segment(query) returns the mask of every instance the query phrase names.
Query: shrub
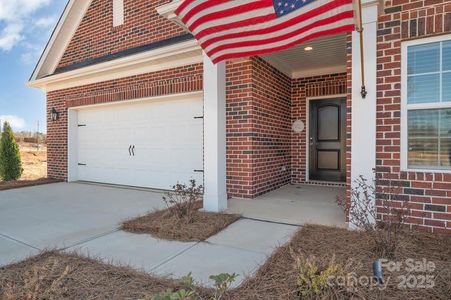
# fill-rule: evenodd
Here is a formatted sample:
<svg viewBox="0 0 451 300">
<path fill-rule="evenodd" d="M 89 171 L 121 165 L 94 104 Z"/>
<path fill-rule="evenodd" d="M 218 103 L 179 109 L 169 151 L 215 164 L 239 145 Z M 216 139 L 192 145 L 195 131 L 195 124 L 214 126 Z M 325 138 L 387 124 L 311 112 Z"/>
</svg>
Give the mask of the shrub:
<svg viewBox="0 0 451 300">
<path fill-rule="evenodd" d="M 189 223 L 193 222 L 194 216 L 198 208 L 198 202 L 201 201 L 203 192 L 203 187 L 197 185 L 195 180 L 191 180 L 189 185 L 179 183 L 173 187 L 173 191 L 167 193 L 163 198 L 164 201 L 169 211 L 175 215 L 179 220 L 183 220 Z"/>
<path fill-rule="evenodd" d="M 374 242 L 376 252 L 383 257 L 393 258 L 401 242 L 401 236 L 402 231 L 406 225 L 406 220 L 410 214 L 409 201 L 399 201 L 399 193 L 403 188 L 396 185 L 392 181 L 388 181 L 388 185 L 377 194 L 376 188 L 376 180 L 371 185 L 365 177 L 361 176 L 354 183 L 351 193 L 351 202 L 349 206 L 344 198 L 337 197 L 337 202 L 344 210 L 349 217 L 350 224 L 367 232 Z M 380 215 L 378 215 L 378 206 L 379 210 Z M 376 203 L 378 199 L 378 205 Z"/>
<path fill-rule="evenodd" d="M 1 135 L 0 144 L 0 177 L 2 180 L 9 181 L 16 180 L 20 178 L 23 172 L 22 165 L 19 148 L 18 144 L 17 144 L 11 127 L 8 122 L 5 122 L 3 126 L 3 131 Z"/>
<path fill-rule="evenodd" d="M 334 258 L 327 264 L 323 266 L 320 265 L 316 257 L 312 256 L 306 258 L 299 256 L 294 256 L 298 273 L 297 283 L 299 290 L 299 295 L 302 299 L 307 298 L 313 298 L 319 296 L 324 293 L 330 288 L 329 283 L 329 277 L 339 275 L 342 269 L 340 265 L 334 263 Z"/>
<path fill-rule="evenodd" d="M 181 279 L 179 283 L 183 287 L 177 290 L 171 289 L 166 291 L 144 299 L 145 300 L 204 300 L 199 294 L 197 290 L 191 273 Z M 231 285 L 236 279 L 238 275 L 234 273 L 234 274 L 223 273 L 221 274 L 208 277 L 214 282 L 214 295 L 208 300 L 223 300 L 228 291 Z"/>
<path fill-rule="evenodd" d="M 215 293 L 213 300 L 221 300 L 226 294 L 239 275 L 234 273 L 235 274 L 221 273 L 223 274 L 209 276 L 209 278 L 214 281 Z"/>
</svg>

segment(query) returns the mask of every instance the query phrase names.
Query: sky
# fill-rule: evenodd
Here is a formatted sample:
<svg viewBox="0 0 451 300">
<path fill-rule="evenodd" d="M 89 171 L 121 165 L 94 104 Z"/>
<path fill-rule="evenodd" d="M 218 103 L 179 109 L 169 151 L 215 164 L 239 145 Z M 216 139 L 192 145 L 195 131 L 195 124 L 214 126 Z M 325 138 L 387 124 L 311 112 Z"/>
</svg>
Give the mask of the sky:
<svg viewBox="0 0 451 300">
<path fill-rule="evenodd" d="M 66 4 L 67 0 L 0 0 L 0 121 L 8 120 L 15 131 L 36 131 L 38 120 L 41 132 L 46 132 L 45 95 L 41 90 L 27 87 L 26 84 Z"/>
</svg>

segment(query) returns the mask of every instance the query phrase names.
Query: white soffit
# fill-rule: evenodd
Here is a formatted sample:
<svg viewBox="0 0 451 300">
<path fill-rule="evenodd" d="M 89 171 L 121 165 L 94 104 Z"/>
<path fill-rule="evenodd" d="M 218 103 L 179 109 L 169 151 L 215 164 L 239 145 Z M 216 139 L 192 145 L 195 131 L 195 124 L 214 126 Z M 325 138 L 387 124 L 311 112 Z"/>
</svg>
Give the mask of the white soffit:
<svg viewBox="0 0 451 300">
<path fill-rule="evenodd" d="M 86 0 L 82 1 L 76 0 L 70 0 L 67 5 L 51 36 L 49 41 L 45 48 L 33 73 L 30 79 L 32 81 L 53 74 L 66 49 L 77 29 L 90 5 L 93 0 Z"/>
<path fill-rule="evenodd" d="M 297 46 L 284 51 L 277 52 L 261 56 L 262 58 L 288 76 L 292 78 L 296 78 L 321 75 L 335 73 L 346 72 L 346 34 L 340 34 L 338 35 L 328 36 L 316 39 Z M 305 51 L 305 47 L 312 47 L 313 51 Z"/>
</svg>

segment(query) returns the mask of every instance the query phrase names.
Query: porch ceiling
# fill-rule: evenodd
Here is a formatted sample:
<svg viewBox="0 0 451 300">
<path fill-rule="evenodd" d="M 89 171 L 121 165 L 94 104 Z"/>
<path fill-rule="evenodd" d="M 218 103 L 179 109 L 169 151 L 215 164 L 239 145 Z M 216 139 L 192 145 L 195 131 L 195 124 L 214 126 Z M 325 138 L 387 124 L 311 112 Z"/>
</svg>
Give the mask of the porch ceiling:
<svg viewBox="0 0 451 300">
<path fill-rule="evenodd" d="M 262 58 L 288 76 L 292 78 L 297 78 L 343 72 L 346 72 L 346 34 L 338 34 L 340 35 L 329 36 L 316 39 L 286 50 L 261 56 Z M 305 47 L 313 47 L 312 51 L 305 51 Z"/>
</svg>

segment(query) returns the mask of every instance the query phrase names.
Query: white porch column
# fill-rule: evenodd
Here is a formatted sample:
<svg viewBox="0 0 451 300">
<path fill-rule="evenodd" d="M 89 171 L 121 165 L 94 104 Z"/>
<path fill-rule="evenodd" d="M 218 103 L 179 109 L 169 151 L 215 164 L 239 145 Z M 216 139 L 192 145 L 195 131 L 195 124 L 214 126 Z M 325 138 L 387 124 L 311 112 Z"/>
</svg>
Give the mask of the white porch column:
<svg viewBox="0 0 451 300">
<path fill-rule="evenodd" d="M 224 61 L 214 65 L 208 57 L 204 54 L 204 74 L 203 78 L 204 82 L 204 184 L 205 188 L 204 195 L 204 210 L 212 212 L 219 212 L 227 209 L 226 174 L 226 70 Z"/>
<path fill-rule="evenodd" d="M 378 7 L 378 1 L 367 1 L 363 0 L 363 8 L 362 15 L 364 31 L 364 55 L 366 86 L 368 94 L 364 100 L 361 95 L 361 73 L 360 38 L 359 33 L 354 31 L 352 35 L 352 142 L 351 149 L 352 153 L 351 170 L 351 179 L 353 183 L 360 176 L 364 176 L 370 184 L 374 178 L 374 173 L 373 171 L 376 166 L 376 101 L 377 49 L 377 29 Z"/>
</svg>

